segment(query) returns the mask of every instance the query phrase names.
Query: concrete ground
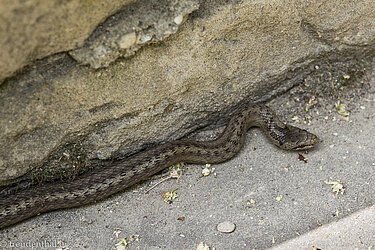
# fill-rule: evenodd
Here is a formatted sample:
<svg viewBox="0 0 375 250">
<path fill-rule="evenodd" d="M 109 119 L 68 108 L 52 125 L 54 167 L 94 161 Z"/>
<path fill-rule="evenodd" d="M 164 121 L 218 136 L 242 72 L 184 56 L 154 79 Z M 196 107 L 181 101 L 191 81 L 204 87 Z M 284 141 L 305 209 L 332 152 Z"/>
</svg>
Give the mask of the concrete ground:
<svg viewBox="0 0 375 250">
<path fill-rule="evenodd" d="M 147 190 L 170 173 L 156 176 L 117 195 L 100 203 L 80 208 L 53 212 L 38 216 L 0 232 L 0 248 L 7 249 L 40 249 L 125 249 L 125 240 L 129 249 L 195 249 L 202 241 L 212 249 L 261 249 L 273 247 L 277 249 L 350 249 L 375 249 L 375 207 L 375 142 L 375 103 L 373 76 L 369 81 L 364 94 L 359 94 L 354 90 L 341 90 L 350 93 L 340 101 L 348 106 L 349 116 L 340 115 L 335 106 L 338 100 L 335 96 L 324 100 L 314 99 L 313 95 L 301 105 L 296 105 L 299 88 L 274 100 L 270 104 L 281 117 L 318 135 L 322 142 L 309 152 L 294 152 L 282 151 L 271 144 L 259 129 L 251 129 L 248 133 L 245 146 L 238 156 L 228 162 L 212 166 L 214 173 L 201 178 L 203 165 L 185 165 L 181 178 L 166 180 L 145 194 Z M 222 233 L 217 230 L 217 225 L 225 221 L 233 222 L 237 228 L 231 233 Z M 177 196 L 171 204 L 165 202 L 162 194 L 174 190 Z M 198 138 L 209 138 L 210 130 L 197 134 Z"/>
</svg>

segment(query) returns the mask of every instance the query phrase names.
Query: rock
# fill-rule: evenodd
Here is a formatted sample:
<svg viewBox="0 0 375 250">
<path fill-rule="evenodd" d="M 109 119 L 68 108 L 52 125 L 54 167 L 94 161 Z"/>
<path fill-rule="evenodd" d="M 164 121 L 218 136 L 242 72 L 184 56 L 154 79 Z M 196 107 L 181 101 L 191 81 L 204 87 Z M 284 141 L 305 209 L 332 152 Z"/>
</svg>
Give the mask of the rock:
<svg viewBox="0 0 375 250">
<path fill-rule="evenodd" d="M 16 0 L 0 4 L 0 44 L 2 53 L 0 53 L 0 83 L 7 77 L 11 76 L 15 72 L 34 61 L 56 53 L 72 50 L 82 46 L 86 38 L 94 31 L 96 27 L 108 17 L 136 0 L 130 0 L 118 1 L 114 0 L 98 1 L 86 1 L 74 0 L 66 2 L 57 0 L 42 1 L 38 0 L 31 0 L 26 3 L 20 0 Z"/>
<path fill-rule="evenodd" d="M 184 16 L 189 14 L 199 7 L 197 0 L 174 1 L 166 0 L 143 0 L 118 13 L 105 21 L 91 36 L 83 47 L 77 49 L 69 52 L 69 54 L 82 64 L 88 64 L 94 68 L 106 67 L 120 56 L 124 57 L 128 57 L 132 55 L 139 49 L 146 44 L 159 42 L 177 32 L 179 26 L 182 22 Z"/>
<path fill-rule="evenodd" d="M 0 186 L 22 179 L 49 180 L 62 177 L 67 178 L 94 166 L 105 165 L 108 159 L 125 157 L 142 149 L 148 145 L 176 139 L 228 115 L 237 106 L 245 102 L 265 101 L 303 81 L 304 77 L 331 62 L 345 62 L 347 69 L 356 64 L 356 58 L 373 57 L 375 44 L 375 1 L 369 0 L 354 3 L 348 0 L 329 0 L 319 3 L 294 0 L 280 2 L 274 1 L 201 1 L 199 8 L 194 12 L 196 1 L 178 1 L 178 7 L 169 7 L 162 11 L 154 11 L 167 16 L 158 19 L 150 14 L 149 20 L 168 20 L 159 24 L 166 29 L 158 29 L 151 25 L 151 34 L 146 33 L 148 25 L 139 24 L 133 31 L 123 21 L 124 13 L 144 2 L 127 1 L 103 4 L 103 8 L 77 1 L 40 3 L 35 0 L 28 5 L 22 5 L 18 2 L 1 5 L 0 10 L 2 18 L 0 23 L 2 51 L 0 58 L 0 75 L 5 78 L 18 70 L 16 75 L 4 81 L 0 90 Z M 136 51 L 143 44 L 160 41 Z M 33 66 L 19 70 L 25 65 L 33 61 Z M 113 20 L 108 16 L 120 9 Z M 342 74 L 343 68 L 329 74 Z M 148 19 L 144 16 L 138 16 L 139 22 Z M 169 34 L 168 40 L 163 36 L 161 30 Z M 95 70 L 98 65 L 107 67 Z M 177 1 L 165 1 L 172 4 Z"/>
<path fill-rule="evenodd" d="M 217 229 L 219 232 L 226 233 L 231 233 L 235 230 L 236 226 L 235 224 L 229 221 L 224 221 L 226 222 L 222 222 L 218 224 Z"/>
</svg>

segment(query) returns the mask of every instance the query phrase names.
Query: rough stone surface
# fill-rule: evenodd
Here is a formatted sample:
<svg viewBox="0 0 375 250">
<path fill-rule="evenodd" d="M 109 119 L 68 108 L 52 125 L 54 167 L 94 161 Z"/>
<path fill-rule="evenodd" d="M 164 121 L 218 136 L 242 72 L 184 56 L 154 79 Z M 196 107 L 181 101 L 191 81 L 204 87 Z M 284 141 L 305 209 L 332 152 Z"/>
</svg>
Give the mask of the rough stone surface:
<svg viewBox="0 0 375 250">
<path fill-rule="evenodd" d="M 179 26 L 182 22 L 185 16 L 198 8 L 198 2 L 193 0 L 188 1 L 148 0 L 144 0 L 137 3 L 111 17 L 97 29 L 83 47 L 69 52 L 77 61 L 83 64 L 88 64 L 94 68 L 106 67 L 120 56 L 128 57 L 134 54 L 138 49 L 147 44 L 158 42 L 177 32 Z"/>
<path fill-rule="evenodd" d="M 233 107 L 243 102 L 264 101 L 302 81 L 305 76 L 316 69 L 317 65 L 329 65 L 336 61 L 346 61 L 349 68 L 357 63 L 357 58 L 374 56 L 375 20 L 375 2 L 370 0 L 353 3 L 349 1 L 339 1 L 311 2 L 291 0 L 287 1 L 202 1 L 198 10 L 194 12 L 181 24 L 178 32 L 161 43 L 145 47 L 130 58 L 118 60 L 106 68 L 97 70 L 82 66 L 66 54 L 55 55 L 39 61 L 16 76 L 4 82 L 0 89 L 0 144 L 5 146 L 0 148 L 0 183 L 5 184 L 33 170 L 26 178 L 46 179 L 68 177 L 97 164 L 107 164 L 100 161 L 115 158 L 121 158 L 152 144 L 181 137 L 216 120 L 220 114 L 228 114 Z M 126 47 L 133 42 L 133 35 L 124 36 L 120 44 Z M 331 69 L 340 73 L 341 68 Z"/>
<path fill-rule="evenodd" d="M 102 22 L 109 16 L 133 2 L 136 0 L 121 0 L 123 1 L 111 0 L 104 1 L 82 0 L 63 1 L 55 0 L 33 0 L 29 1 L 17 0 L 13 1 L 1 1 L 0 6 L 0 44 L 1 48 L 0 59 L 0 83 L 7 77 L 11 76 L 16 71 L 37 59 L 43 58 L 49 55 L 77 48 L 83 45 L 86 38 L 91 34 L 98 24 Z"/>
</svg>

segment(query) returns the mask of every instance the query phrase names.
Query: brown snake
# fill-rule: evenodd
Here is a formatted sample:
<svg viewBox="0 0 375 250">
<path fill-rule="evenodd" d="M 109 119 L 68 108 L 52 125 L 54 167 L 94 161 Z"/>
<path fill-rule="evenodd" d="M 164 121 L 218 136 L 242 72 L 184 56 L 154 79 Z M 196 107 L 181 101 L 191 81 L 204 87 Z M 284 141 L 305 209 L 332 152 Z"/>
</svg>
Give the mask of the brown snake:
<svg viewBox="0 0 375 250">
<path fill-rule="evenodd" d="M 301 150 L 313 147 L 318 141 L 317 136 L 299 128 L 282 123 L 269 107 L 262 105 L 250 105 L 241 108 L 235 113 L 219 138 L 213 141 L 194 141 L 180 140 L 169 142 L 141 152 L 104 168 L 99 169 L 68 182 L 49 183 L 44 185 L 27 189 L 8 195 L 0 196 L 0 229 L 4 228 L 36 215 L 53 210 L 79 206 L 103 199 L 132 185 L 160 171 L 165 168 L 178 162 L 183 162 L 199 164 L 210 163 L 220 163 L 231 159 L 241 148 L 244 143 L 246 132 L 252 126 L 260 127 L 275 145 L 281 148 L 289 150 Z"/>
</svg>

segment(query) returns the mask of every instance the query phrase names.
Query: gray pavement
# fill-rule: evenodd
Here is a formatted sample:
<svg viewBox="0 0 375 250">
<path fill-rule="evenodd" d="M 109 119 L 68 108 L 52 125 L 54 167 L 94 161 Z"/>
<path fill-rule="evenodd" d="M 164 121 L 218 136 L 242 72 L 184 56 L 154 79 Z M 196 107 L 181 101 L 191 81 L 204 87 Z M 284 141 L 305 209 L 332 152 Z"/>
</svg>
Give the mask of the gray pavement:
<svg viewBox="0 0 375 250">
<path fill-rule="evenodd" d="M 283 243 L 273 248 L 273 250 L 292 249 L 313 249 L 314 246 L 321 249 L 375 249 L 375 205 L 373 206 L 362 210 L 342 219 L 323 226 L 291 240 Z"/>
<path fill-rule="evenodd" d="M 301 161 L 297 152 L 282 151 L 271 144 L 259 129 L 251 129 L 248 133 L 245 146 L 238 156 L 223 164 L 213 165 L 215 173 L 201 178 L 202 165 L 185 165 L 181 178 L 164 181 L 145 195 L 146 190 L 166 176 L 159 175 L 100 203 L 80 208 L 53 212 L 36 217 L 0 232 L 0 248 L 28 249 L 39 244 L 35 249 L 122 249 L 126 238 L 128 249 L 195 249 L 201 241 L 213 249 L 261 249 L 273 247 L 277 249 L 313 249 L 313 247 L 324 249 L 375 249 L 374 228 L 375 210 L 372 206 L 375 202 L 375 96 L 373 92 L 353 99 L 349 117 L 347 121 L 335 111 L 335 100 L 331 100 L 331 105 L 314 109 L 309 125 L 301 122 L 300 126 L 306 128 L 320 137 L 322 141 L 315 149 L 301 153 L 308 162 Z M 303 109 L 292 110 L 285 101 L 291 98 L 287 95 L 278 98 L 269 104 L 283 117 L 289 120 L 304 111 Z M 230 221 L 237 225 L 233 233 L 219 233 L 216 228 L 219 222 Z M 331 187 L 327 182 L 339 180 L 343 185 L 344 193 L 333 194 Z M 175 191 L 178 196 L 171 204 L 165 203 L 162 192 Z M 208 132 L 203 132 L 197 136 L 206 139 Z M 291 124 L 299 124 L 296 117 Z"/>
</svg>

